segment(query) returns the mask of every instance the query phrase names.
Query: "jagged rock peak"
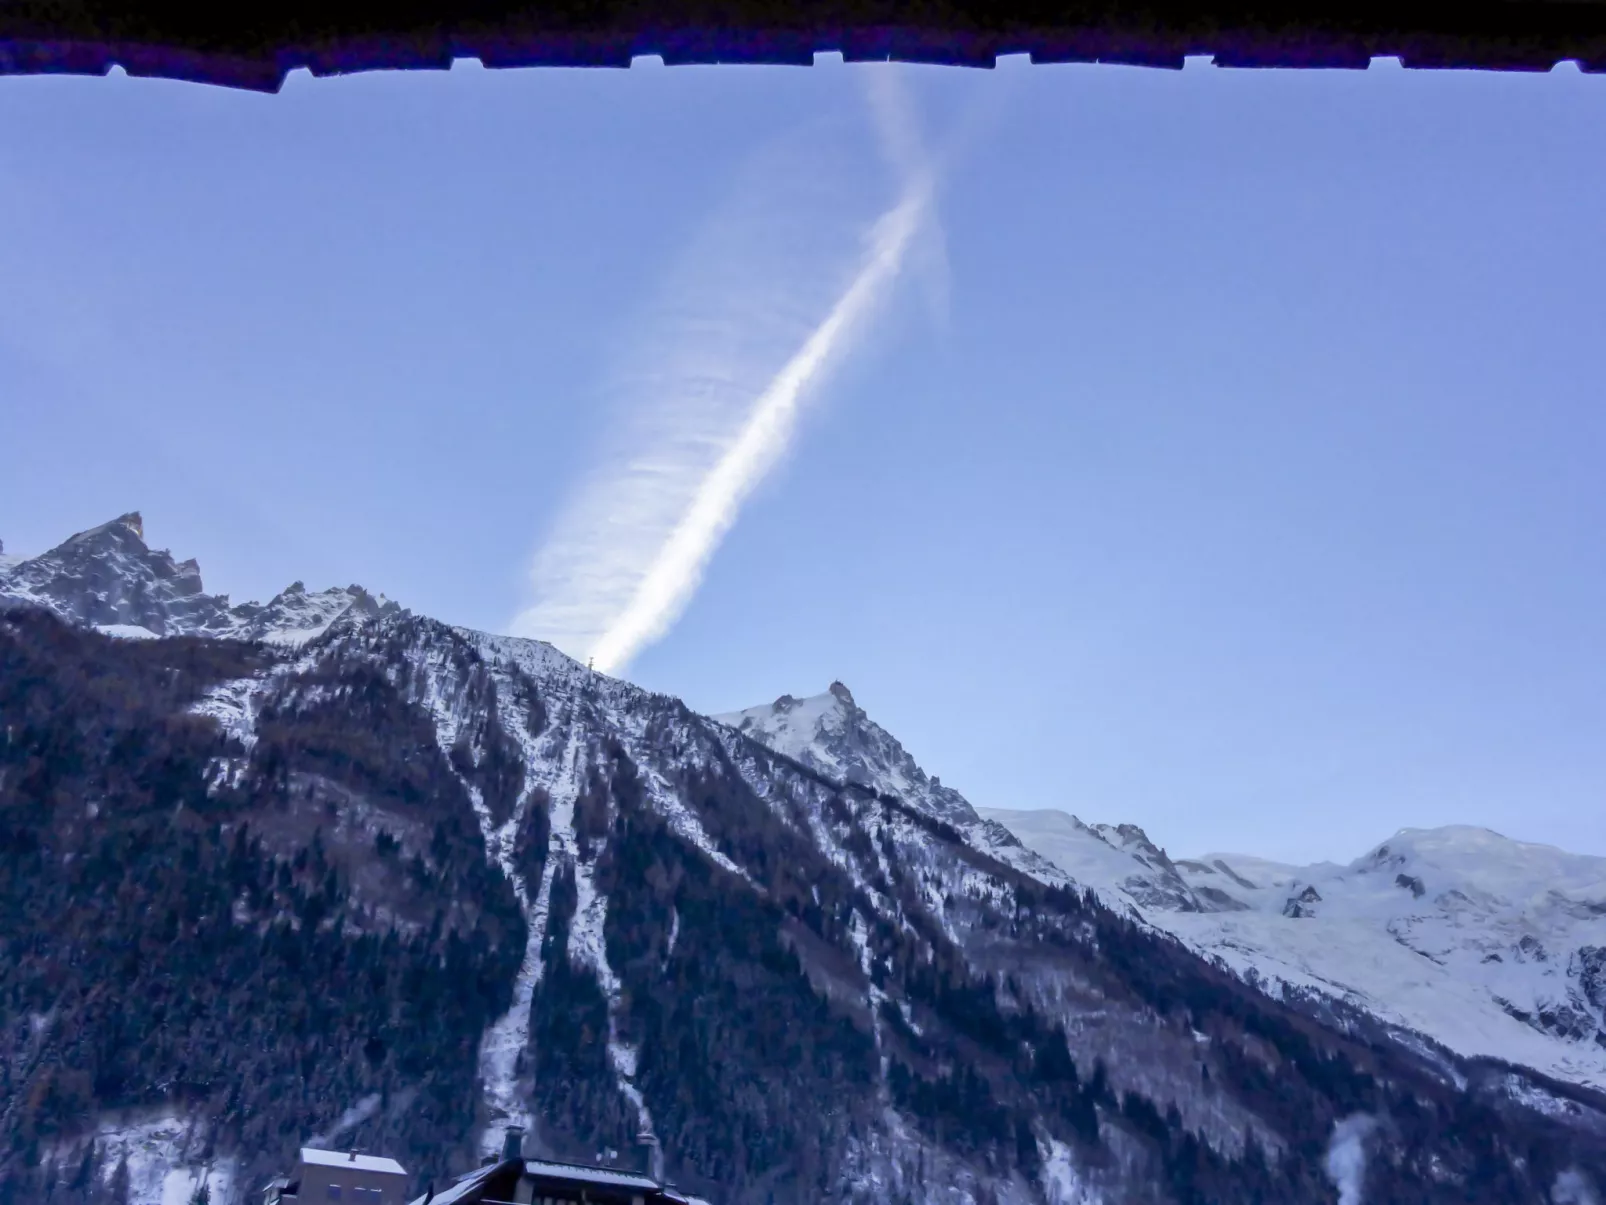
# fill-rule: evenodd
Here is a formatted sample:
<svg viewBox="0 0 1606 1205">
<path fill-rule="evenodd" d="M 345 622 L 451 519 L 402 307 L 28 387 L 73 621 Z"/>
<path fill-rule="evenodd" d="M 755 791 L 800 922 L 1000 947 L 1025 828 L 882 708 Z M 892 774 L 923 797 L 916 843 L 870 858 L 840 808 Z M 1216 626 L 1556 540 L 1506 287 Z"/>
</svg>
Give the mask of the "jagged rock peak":
<svg viewBox="0 0 1606 1205">
<path fill-rule="evenodd" d="M 75 534 L 64 542 L 68 544 L 90 540 L 98 536 L 109 534 L 119 534 L 123 531 L 130 533 L 143 545 L 144 540 L 142 515 L 137 511 L 125 513 L 110 521 Z"/>
<path fill-rule="evenodd" d="M 299 580 L 265 605 L 253 602 L 231 605 L 227 595 L 206 593 L 197 560 L 176 561 L 168 551 L 147 547 L 141 513 L 135 511 L 76 534 L 48 552 L 32 558 L 5 558 L 0 586 L 0 602 L 44 607 L 68 622 L 126 636 L 205 636 L 295 645 L 318 636 L 343 616 L 346 623 L 399 613 L 399 606 L 356 585 L 310 593 Z"/>
<path fill-rule="evenodd" d="M 895 796 L 950 822 L 969 823 L 977 820 L 975 812 L 963 797 L 926 773 L 900 743 L 866 714 L 842 682 L 834 680 L 824 693 L 803 699 L 784 694 L 770 705 L 712 717 L 735 728 L 763 744 L 839 781 L 850 782 Z"/>
</svg>

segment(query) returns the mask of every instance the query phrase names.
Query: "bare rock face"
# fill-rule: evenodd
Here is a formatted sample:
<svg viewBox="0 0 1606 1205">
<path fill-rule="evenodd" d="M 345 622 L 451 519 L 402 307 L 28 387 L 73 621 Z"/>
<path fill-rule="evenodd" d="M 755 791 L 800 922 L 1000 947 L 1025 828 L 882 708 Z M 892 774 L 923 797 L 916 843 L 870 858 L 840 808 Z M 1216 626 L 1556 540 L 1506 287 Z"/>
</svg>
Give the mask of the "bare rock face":
<svg viewBox="0 0 1606 1205">
<path fill-rule="evenodd" d="M 1576 973 L 1583 993 L 1588 1002 L 1597 1009 L 1606 1011 L 1606 947 L 1594 946 L 1580 947 L 1576 954 L 1577 966 Z"/>
<path fill-rule="evenodd" d="M 41 606 L 74 625 L 110 630 L 116 635 L 194 636 L 296 644 L 320 634 L 342 617 L 367 619 L 395 606 L 354 585 L 310 594 L 299 581 L 266 604 L 250 602 L 231 606 L 227 596 L 206 593 L 197 560 L 176 561 L 169 552 L 146 546 L 142 515 L 134 511 L 75 535 L 45 554 L 0 565 L 0 604 Z"/>
<path fill-rule="evenodd" d="M 1421 879 L 1417 877 L 1401 873 L 1396 875 L 1395 880 L 1396 885 L 1410 891 L 1415 898 L 1421 898 L 1425 893 L 1425 887 Z"/>
</svg>

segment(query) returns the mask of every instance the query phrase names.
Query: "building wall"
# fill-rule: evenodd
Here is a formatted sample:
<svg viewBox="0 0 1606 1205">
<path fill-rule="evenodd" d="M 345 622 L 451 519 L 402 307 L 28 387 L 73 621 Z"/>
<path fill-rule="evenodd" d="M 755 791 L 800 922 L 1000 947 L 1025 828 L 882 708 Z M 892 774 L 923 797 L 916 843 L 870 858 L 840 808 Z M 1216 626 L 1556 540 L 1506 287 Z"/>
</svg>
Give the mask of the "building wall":
<svg viewBox="0 0 1606 1205">
<path fill-rule="evenodd" d="M 405 1175 L 341 1166 L 302 1163 L 299 1167 L 300 1186 L 298 1193 L 298 1205 L 405 1205 L 407 1184 Z"/>
<path fill-rule="evenodd" d="M 648 1205 L 642 1190 L 582 1181 L 566 1182 L 556 1177 L 536 1177 L 522 1176 L 518 1183 L 513 1200 L 517 1205 L 568 1205 L 572 1203 L 589 1202 L 599 1205 Z"/>
</svg>

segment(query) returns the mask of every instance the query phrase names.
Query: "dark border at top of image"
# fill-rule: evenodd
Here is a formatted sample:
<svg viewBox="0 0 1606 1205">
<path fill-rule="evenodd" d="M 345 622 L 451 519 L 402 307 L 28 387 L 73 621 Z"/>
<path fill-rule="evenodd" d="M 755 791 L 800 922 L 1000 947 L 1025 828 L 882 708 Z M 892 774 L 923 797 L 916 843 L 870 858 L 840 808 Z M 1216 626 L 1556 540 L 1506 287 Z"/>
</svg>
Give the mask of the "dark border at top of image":
<svg viewBox="0 0 1606 1205">
<path fill-rule="evenodd" d="M 660 56 L 666 64 L 811 64 L 817 53 L 839 52 L 849 61 L 880 60 L 990 68 L 999 56 L 1025 54 L 1035 63 L 1096 62 L 1180 69 L 1186 56 L 1210 56 L 1220 67 L 1365 68 L 1374 57 L 1397 57 L 1406 67 L 1544 71 L 1570 60 L 1586 71 L 1606 71 L 1606 0 L 1360 0 L 1151 0 L 1147 3 L 1046 0 L 937 0 L 900 4 L 884 0 L 677 0 L 243 0 L 215 5 L 183 0 L 0 0 L 0 74 L 105 74 L 118 65 L 129 74 L 277 92 L 290 72 L 304 67 L 317 76 L 376 70 L 445 70 L 458 58 L 478 59 L 488 67 L 626 67 L 637 56 Z"/>
</svg>

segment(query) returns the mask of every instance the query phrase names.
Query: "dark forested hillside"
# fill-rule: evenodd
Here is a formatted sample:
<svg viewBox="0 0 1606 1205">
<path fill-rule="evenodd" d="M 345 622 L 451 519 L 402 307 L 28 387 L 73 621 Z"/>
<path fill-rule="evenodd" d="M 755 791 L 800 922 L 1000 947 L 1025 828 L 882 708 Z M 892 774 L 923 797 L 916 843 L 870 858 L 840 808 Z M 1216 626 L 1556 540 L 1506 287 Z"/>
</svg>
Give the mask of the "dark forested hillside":
<svg viewBox="0 0 1606 1205">
<path fill-rule="evenodd" d="M 313 1137 L 392 1153 L 422 1187 L 473 1165 L 504 1122 L 528 1125 L 533 1153 L 640 1164 L 639 1139 L 656 1132 L 671 1176 L 720 1205 L 843 1203 L 1289 1205 L 1345 1201 L 1551 1205 L 1557 1185 L 1606 1176 L 1606 1102 L 1513 1068 L 1471 1064 L 1325 1001 L 1275 1000 L 990 836 L 979 841 L 963 808 L 936 809 L 821 774 L 671 700 L 589 672 L 546 646 L 451 629 L 395 609 L 351 608 L 267 644 L 194 637 L 114 640 L 32 606 L 0 613 L 0 1201 L 158 1205 L 164 1168 L 223 1169 L 217 1205 L 234 1205 Z M 74 582 L 103 580 L 93 546 L 74 547 Z M 108 554 L 136 563 L 142 545 L 122 527 Z M 161 1142 L 126 1138 L 143 1117 L 170 1126 Z"/>
<path fill-rule="evenodd" d="M 475 1116 L 475 1049 L 488 1019 L 507 1006 L 525 927 L 506 884 L 486 858 L 466 799 L 423 722 L 383 680 L 355 677 L 341 704 L 283 703 L 266 716 L 246 774 L 230 791 L 207 790 L 212 759 L 244 754 L 210 720 L 181 713 L 207 686 L 263 667 L 261 648 L 191 639 L 131 643 L 83 632 L 33 610 L 7 614 L 0 623 L 0 1009 L 6 1023 L 0 1081 L 1 1183 L 17 1194 L 47 1146 L 85 1135 L 106 1110 L 178 1106 L 207 1118 L 210 1142 L 273 1166 L 355 1100 L 377 1092 L 383 1103 L 370 1140 L 399 1147 L 421 1168 L 463 1153 Z M 399 844 L 342 849 L 326 801 L 359 795 L 414 815 L 427 844 L 407 856 Z M 370 905 L 374 876 L 406 926 L 375 925 Z"/>
</svg>

